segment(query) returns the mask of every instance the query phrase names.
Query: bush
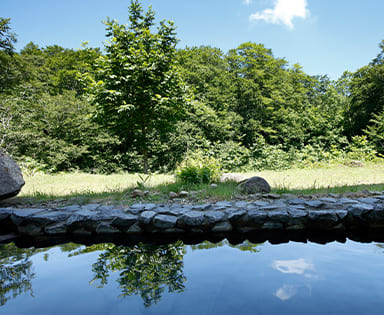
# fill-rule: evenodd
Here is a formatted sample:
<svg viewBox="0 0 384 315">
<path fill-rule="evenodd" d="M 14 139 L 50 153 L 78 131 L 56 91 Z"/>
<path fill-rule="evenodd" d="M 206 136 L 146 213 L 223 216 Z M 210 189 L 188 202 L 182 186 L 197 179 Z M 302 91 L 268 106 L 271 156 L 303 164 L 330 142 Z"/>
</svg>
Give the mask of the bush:
<svg viewBox="0 0 384 315">
<path fill-rule="evenodd" d="M 250 159 L 250 151 L 240 143 L 232 141 L 228 141 L 223 143 L 217 143 L 213 146 L 212 150 L 215 156 L 219 160 L 222 167 L 225 171 L 237 171 L 244 170 L 249 163 Z"/>
<path fill-rule="evenodd" d="M 21 157 L 16 160 L 18 164 L 21 169 L 24 176 L 32 176 L 37 174 L 41 174 L 45 173 L 47 166 L 37 161 L 30 157 L 24 156 Z"/>
<path fill-rule="evenodd" d="M 330 149 L 326 149 L 322 148 L 318 143 L 313 145 L 306 145 L 299 150 L 295 150 L 295 165 L 301 168 L 306 167 L 312 167 L 319 164 L 324 163 L 322 162 L 338 161 L 343 159 L 343 152 L 333 144 Z"/>
<path fill-rule="evenodd" d="M 268 170 L 275 170 L 288 169 L 292 165 L 293 159 L 293 153 L 284 151 L 282 144 L 272 145 L 266 144 L 265 139 L 261 137 L 256 142 L 251 149 L 253 160 L 252 158 L 251 164 L 252 168 L 259 170 L 267 169 Z"/>
<path fill-rule="evenodd" d="M 348 148 L 347 149 L 347 154 L 346 156 L 348 160 L 370 161 L 374 160 L 378 156 L 377 152 L 372 144 L 370 143 L 365 135 L 361 136 L 354 136 Z"/>
<path fill-rule="evenodd" d="M 307 145 L 299 150 L 295 150 L 294 154 L 295 158 L 295 165 L 298 167 L 311 167 L 321 165 L 325 163 L 334 163 L 349 164 L 354 161 L 362 161 L 360 162 L 372 161 L 380 159 L 380 156 L 377 152 L 372 144 L 368 141 L 366 136 L 356 136 L 352 138 L 351 142 L 343 146 L 331 145 L 330 148 L 324 148 L 319 145 Z"/>
<path fill-rule="evenodd" d="M 204 155 L 202 151 L 201 150 L 188 154 L 187 156 L 177 169 L 176 174 L 176 178 L 183 183 L 190 184 L 196 184 L 217 182 L 222 174 L 221 167 L 219 160 L 213 157 L 208 156 Z"/>
<path fill-rule="evenodd" d="M 371 123 L 365 131 L 372 143 L 373 144 L 374 144 L 376 149 L 380 154 L 384 154 L 384 110 L 377 114 L 373 114 L 373 117 L 370 122 Z"/>
</svg>

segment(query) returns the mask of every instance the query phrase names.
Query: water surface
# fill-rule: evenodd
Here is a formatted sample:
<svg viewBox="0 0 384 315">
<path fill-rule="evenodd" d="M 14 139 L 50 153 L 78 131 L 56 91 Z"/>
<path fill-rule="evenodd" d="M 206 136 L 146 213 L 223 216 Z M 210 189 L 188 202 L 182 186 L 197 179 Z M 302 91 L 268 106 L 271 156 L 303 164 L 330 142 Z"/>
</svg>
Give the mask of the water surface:
<svg viewBox="0 0 384 315">
<path fill-rule="evenodd" d="M 384 304 L 384 244 L 376 243 L 367 244 L 348 241 L 344 244 L 335 242 L 326 245 L 290 242 L 285 244 L 273 245 L 269 243 L 253 244 L 247 241 L 239 245 L 234 246 L 225 241 L 216 244 L 205 242 L 195 245 L 185 245 L 181 242 L 162 246 L 140 244 L 132 247 L 120 246 L 108 243 L 86 246 L 70 243 L 49 248 L 35 249 L 19 249 L 13 243 L 0 246 L 0 314 L 186 314 L 371 314 L 383 314 Z"/>
</svg>

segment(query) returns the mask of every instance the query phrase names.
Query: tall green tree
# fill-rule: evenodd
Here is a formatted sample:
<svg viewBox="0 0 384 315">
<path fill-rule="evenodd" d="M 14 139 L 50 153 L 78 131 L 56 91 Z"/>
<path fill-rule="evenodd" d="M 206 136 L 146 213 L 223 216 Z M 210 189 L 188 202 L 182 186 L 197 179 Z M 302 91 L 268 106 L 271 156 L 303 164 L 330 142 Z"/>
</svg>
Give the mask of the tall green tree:
<svg viewBox="0 0 384 315">
<path fill-rule="evenodd" d="M 182 115 L 185 103 L 183 87 L 176 68 L 176 45 L 175 28 L 172 22 L 161 21 L 155 32 L 155 15 L 151 8 L 145 13 L 139 1 L 132 1 L 129 10 L 129 25 L 121 25 L 117 21 L 108 19 L 105 23 L 109 40 L 105 48 L 106 54 L 98 59 L 96 75 L 92 82 L 89 90 L 92 102 L 97 106 L 97 120 L 120 137 L 125 150 L 136 150 L 141 154 L 143 161 L 143 171 L 147 173 L 149 168 L 148 161 L 152 145 L 162 143 L 168 133 L 173 131 L 175 124 Z"/>
<path fill-rule="evenodd" d="M 24 161 L 25 157 L 38 163 L 40 167 L 47 171 L 53 172 L 80 169 L 90 172 L 109 172 L 119 169 L 121 162 L 115 161 L 120 141 L 93 121 L 92 116 L 95 110 L 88 102 L 76 96 L 75 91 L 66 91 L 60 95 L 52 95 L 45 93 L 38 95 L 32 95 L 30 99 L 14 98 L 7 101 L 0 98 L 12 119 L 8 124 L 7 129 L 0 127 L 0 132 L 3 131 L 3 135 L 0 134 L 0 143 L 13 156 Z"/>
<path fill-rule="evenodd" d="M 0 17 L 0 94 L 5 92 L 9 94 L 15 86 L 19 83 L 22 76 L 22 70 L 23 66 L 18 54 L 14 52 L 14 45 L 17 41 L 15 32 L 13 34 L 10 24 L 10 19 Z"/>
<path fill-rule="evenodd" d="M 249 42 L 240 45 L 237 49 L 230 50 L 227 57 L 230 72 L 236 76 L 235 82 L 238 101 L 236 111 L 244 120 L 241 132 L 245 135 L 244 142 L 247 146 L 251 146 L 259 137 L 265 137 L 268 142 L 274 142 L 279 130 L 276 128 L 275 117 L 283 102 L 282 94 L 284 90 L 279 86 L 286 81 L 286 74 L 284 68 L 287 63 L 285 60 L 274 58 L 271 50 L 264 47 L 264 45 Z"/>
<path fill-rule="evenodd" d="M 213 142 L 239 139 L 239 130 L 242 122 L 242 118 L 232 110 L 237 104 L 235 84 L 234 86 L 233 82 L 235 78 L 233 74 L 228 71 L 228 66 L 223 53 L 220 49 L 207 46 L 187 48 L 178 51 L 178 55 L 182 77 L 194 97 L 194 102 L 189 108 L 189 120 L 195 124 L 204 134 L 207 139 Z"/>
<path fill-rule="evenodd" d="M 379 153 L 384 154 L 384 109 L 378 114 L 373 113 L 373 117 L 370 121 L 370 124 L 365 132 L 369 137 L 371 141 L 375 146 L 376 149 Z"/>
<path fill-rule="evenodd" d="M 3 50 L 7 52 L 13 52 L 14 50 L 14 44 L 17 42 L 16 35 L 11 29 L 10 24 L 10 20 L 11 19 L 7 18 L 0 17 L 0 50 Z"/>
<path fill-rule="evenodd" d="M 79 95 L 84 94 L 84 82 L 78 78 L 78 74 L 88 73 L 92 73 L 95 61 L 101 54 L 100 49 L 96 49 L 88 48 L 85 43 L 82 49 L 75 50 L 71 49 L 66 49 L 57 45 L 48 46 L 41 48 L 32 42 L 29 42 L 21 51 L 20 56 L 25 64 L 24 78 L 32 85 L 37 92 L 46 92 L 52 95 L 57 95 L 69 90 L 74 91 Z"/>
<path fill-rule="evenodd" d="M 370 120 L 375 118 L 374 114 L 378 115 L 384 108 L 384 42 L 383 40 L 379 46 L 381 51 L 373 61 L 368 65 L 357 70 L 352 76 L 350 84 L 350 89 L 349 106 L 346 112 L 346 131 L 349 136 L 360 135 L 370 124 Z"/>
</svg>

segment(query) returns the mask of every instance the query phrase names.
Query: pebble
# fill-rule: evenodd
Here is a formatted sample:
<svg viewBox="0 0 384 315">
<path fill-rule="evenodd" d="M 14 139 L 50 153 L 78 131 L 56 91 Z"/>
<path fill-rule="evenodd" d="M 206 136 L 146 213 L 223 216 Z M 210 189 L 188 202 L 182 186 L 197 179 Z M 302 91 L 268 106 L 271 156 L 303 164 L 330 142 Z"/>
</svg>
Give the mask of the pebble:
<svg viewBox="0 0 384 315">
<path fill-rule="evenodd" d="M 189 193 L 186 191 L 180 191 L 179 194 L 178 194 L 180 198 L 185 198 L 189 196 Z"/>
<path fill-rule="evenodd" d="M 175 192 L 171 191 L 169 194 L 169 198 L 172 199 L 178 198 L 179 196 L 180 195 Z"/>
</svg>

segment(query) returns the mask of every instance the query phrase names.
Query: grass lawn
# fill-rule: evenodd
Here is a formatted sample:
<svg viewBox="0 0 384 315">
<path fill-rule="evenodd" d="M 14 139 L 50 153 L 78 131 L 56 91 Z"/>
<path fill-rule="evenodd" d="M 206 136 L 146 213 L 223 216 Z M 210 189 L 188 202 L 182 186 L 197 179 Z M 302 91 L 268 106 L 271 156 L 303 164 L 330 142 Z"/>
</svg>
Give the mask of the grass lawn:
<svg viewBox="0 0 384 315">
<path fill-rule="evenodd" d="M 136 174 L 95 175 L 80 173 L 67 173 L 54 175 L 37 175 L 25 178 L 26 183 L 18 197 L 14 198 L 16 202 L 41 203 L 53 200 L 59 200 L 63 202 L 78 203 L 96 202 L 129 204 L 136 202 L 167 202 L 169 191 L 178 192 L 182 190 L 192 192 L 191 202 L 217 201 L 232 198 L 236 186 L 235 182 L 219 183 L 217 188 L 212 188 L 208 185 L 184 185 L 177 183 L 172 175 L 152 175 L 148 177 L 144 175 Z M 272 188 L 272 192 L 279 193 L 309 194 L 320 193 L 341 193 L 349 191 L 373 190 L 384 191 L 384 163 L 378 164 L 368 164 L 362 167 L 334 166 L 310 169 L 293 169 L 281 171 L 266 171 L 241 173 L 246 178 L 253 176 L 261 176 L 269 182 Z M 147 197 L 131 197 L 132 192 L 136 187 L 150 192 Z"/>
<path fill-rule="evenodd" d="M 246 177 L 255 176 L 260 176 L 264 178 L 268 181 L 275 192 L 311 193 L 326 192 L 342 193 L 348 191 L 355 191 L 367 189 L 370 190 L 384 190 L 384 163 L 379 163 L 375 164 L 368 164 L 362 167 L 352 167 L 341 165 L 327 167 L 308 169 L 292 169 L 281 171 L 268 171 L 245 173 Z"/>
</svg>

